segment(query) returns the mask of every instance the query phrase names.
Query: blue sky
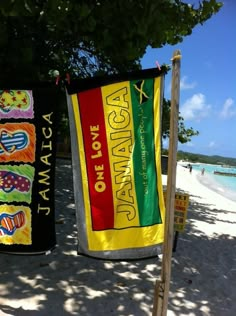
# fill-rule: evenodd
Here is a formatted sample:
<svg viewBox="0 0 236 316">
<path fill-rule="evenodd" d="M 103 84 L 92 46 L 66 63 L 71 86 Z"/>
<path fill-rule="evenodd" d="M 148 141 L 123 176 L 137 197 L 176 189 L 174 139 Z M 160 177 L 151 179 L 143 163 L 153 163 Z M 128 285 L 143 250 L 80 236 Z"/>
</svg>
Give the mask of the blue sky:
<svg viewBox="0 0 236 316">
<path fill-rule="evenodd" d="M 186 127 L 192 127 L 200 132 L 199 136 L 193 137 L 191 142 L 184 145 L 178 143 L 178 150 L 209 155 L 218 155 L 236 158 L 236 0 L 225 0 L 220 12 L 212 16 L 207 22 L 194 28 L 191 35 L 184 38 L 183 42 L 173 46 L 169 45 L 159 49 L 154 49 L 148 48 L 141 62 L 143 69 L 155 67 L 157 60 L 159 64 L 171 64 L 171 60 L 173 53 L 176 49 L 180 49 L 182 57 L 181 62 L 180 105 L 180 111 L 185 120 Z M 171 70 L 165 78 L 165 98 L 170 99 L 170 94 Z M 198 7 L 198 1 L 187 1 L 193 3 Z M 163 146 L 168 148 L 168 143 Z"/>
</svg>

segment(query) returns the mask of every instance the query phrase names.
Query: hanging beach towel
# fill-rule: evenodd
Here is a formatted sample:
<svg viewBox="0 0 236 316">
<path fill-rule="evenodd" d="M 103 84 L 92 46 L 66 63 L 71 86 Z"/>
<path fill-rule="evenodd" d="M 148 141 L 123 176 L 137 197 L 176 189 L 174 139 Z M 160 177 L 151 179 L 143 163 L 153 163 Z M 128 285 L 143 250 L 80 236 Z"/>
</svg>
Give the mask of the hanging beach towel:
<svg viewBox="0 0 236 316">
<path fill-rule="evenodd" d="M 79 253 L 101 258 L 120 259 L 142 258 L 155 255 L 163 241 L 164 235 L 164 207 L 161 177 L 160 119 L 160 107 L 162 95 L 161 91 L 163 74 L 156 68 L 118 76 L 112 76 L 82 80 L 71 80 L 67 86 L 68 94 L 68 107 L 71 131 L 74 185 L 78 231 Z"/>
<path fill-rule="evenodd" d="M 0 251 L 9 253 L 20 254 L 36 254 L 45 253 L 53 248 L 56 243 L 55 232 L 54 209 L 54 190 L 56 139 L 56 109 L 58 105 L 58 88 L 47 83 L 29 84 L 24 85 L 15 83 L 9 83 L 0 88 L 0 196 Z"/>
</svg>

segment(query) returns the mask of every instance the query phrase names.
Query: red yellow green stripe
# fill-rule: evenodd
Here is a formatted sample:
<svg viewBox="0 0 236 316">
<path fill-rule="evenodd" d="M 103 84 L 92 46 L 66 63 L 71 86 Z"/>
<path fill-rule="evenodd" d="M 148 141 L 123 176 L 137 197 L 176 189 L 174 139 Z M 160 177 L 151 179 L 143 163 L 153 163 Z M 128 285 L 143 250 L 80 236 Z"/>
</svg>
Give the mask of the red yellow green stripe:
<svg viewBox="0 0 236 316">
<path fill-rule="evenodd" d="M 81 166 L 82 170 L 86 225 L 89 250 L 112 250 L 150 246 L 162 242 L 164 237 L 163 230 L 164 206 L 162 192 L 160 164 L 160 120 L 159 116 L 160 104 L 160 79 L 154 79 L 130 81 L 113 84 L 79 93 L 76 97 L 78 101 L 77 106 L 75 100 L 75 94 L 72 98 L 75 115 L 79 115 L 79 119 L 75 118 L 77 131 L 79 135 Z M 99 185 L 95 187 L 97 181 L 103 181 Z"/>
<path fill-rule="evenodd" d="M 81 93 L 78 95 L 80 111 L 80 118 L 82 126 L 84 149 L 85 150 L 86 166 L 88 178 L 89 194 L 91 208 L 92 226 L 93 230 L 102 230 L 114 228 L 113 198 L 112 193 L 111 176 L 109 164 L 109 158 L 108 153 L 106 132 L 105 127 L 103 106 L 101 94 L 101 90 L 99 88 Z"/>
<path fill-rule="evenodd" d="M 119 229 L 129 227 L 140 226 L 140 222 L 137 201 L 134 178 L 133 157 L 133 150 L 135 141 L 134 136 L 134 130 L 132 114 L 132 105 L 130 91 L 130 85 L 128 81 L 102 87 L 102 91 L 106 129 L 107 134 L 109 159 L 112 181 L 114 208 L 114 227 Z"/>
<path fill-rule="evenodd" d="M 133 119 L 135 138 L 135 143 L 133 155 L 133 162 L 135 171 L 135 185 L 138 203 L 138 207 L 140 220 L 140 226 L 147 226 L 156 224 L 161 222 L 157 189 L 157 178 L 155 156 L 154 125 L 154 79 L 148 79 L 146 80 L 138 80 L 130 82 L 133 110 Z"/>
</svg>

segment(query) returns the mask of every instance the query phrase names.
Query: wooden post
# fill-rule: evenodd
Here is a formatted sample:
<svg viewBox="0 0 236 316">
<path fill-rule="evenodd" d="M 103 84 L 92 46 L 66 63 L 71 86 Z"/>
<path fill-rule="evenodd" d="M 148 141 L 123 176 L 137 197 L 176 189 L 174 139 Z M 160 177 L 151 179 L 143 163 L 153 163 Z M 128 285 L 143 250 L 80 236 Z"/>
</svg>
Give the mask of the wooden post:
<svg viewBox="0 0 236 316">
<path fill-rule="evenodd" d="M 154 301 L 153 308 L 153 316 L 166 316 L 167 314 L 170 283 L 171 275 L 171 263 L 173 243 L 174 227 L 174 207 L 175 199 L 176 177 L 177 154 L 178 138 L 178 127 L 179 105 L 180 76 L 180 64 L 181 54 L 179 50 L 176 50 L 173 55 L 172 62 L 172 74 L 171 97 L 170 129 L 168 164 L 167 189 L 166 196 L 166 208 L 165 231 L 163 250 L 161 277 L 160 281 L 156 280 Z"/>
</svg>

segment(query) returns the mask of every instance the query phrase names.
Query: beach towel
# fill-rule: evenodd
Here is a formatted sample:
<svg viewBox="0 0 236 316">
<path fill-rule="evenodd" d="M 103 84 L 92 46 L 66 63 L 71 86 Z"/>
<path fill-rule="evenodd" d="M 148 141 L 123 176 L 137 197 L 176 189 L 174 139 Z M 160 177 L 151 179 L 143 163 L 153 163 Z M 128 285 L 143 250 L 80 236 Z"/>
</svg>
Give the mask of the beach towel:
<svg viewBox="0 0 236 316">
<path fill-rule="evenodd" d="M 152 69 L 122 75 L 101 77 L 84 80 L 73 80 L 67 85 L 68 97 L 68 107 L 71 132 L 74 187 L 78 228 L 78 252 L 84 254 L 100 258 L 121 259 L 141 258 L 156 255 L 164 237 L 164 219 L 165 213 L 161 180 L 160 119 L 163 75 L 159 69 Z"/>
<path fill-rule="evenodd" d="M 17 83 L 5 83 L 5 87 L 0 87 L 0 198 L 0 252 L 4 252 L 16 254 L 45 254 L 56 246 L 54 211 L 54 189 L 55 167 L 56 141 L 56 113 L 58 105 L 58 88 L 48 83 L 31 83 L 27 84 Z"/>
</svg>

